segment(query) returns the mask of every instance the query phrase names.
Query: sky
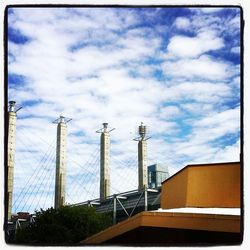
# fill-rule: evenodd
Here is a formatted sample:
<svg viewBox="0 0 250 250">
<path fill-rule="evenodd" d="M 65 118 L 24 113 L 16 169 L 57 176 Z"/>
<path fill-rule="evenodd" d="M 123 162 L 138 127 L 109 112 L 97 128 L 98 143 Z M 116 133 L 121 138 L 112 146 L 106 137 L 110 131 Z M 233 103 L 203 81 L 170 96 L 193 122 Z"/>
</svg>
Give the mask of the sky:
<svg viewBox="0 0 250 250">
<path fill-rule="evenodd" d="M 239 161 L 240 145 L 240 8 L 234 8 L 92 8 L 38 8 L 8 8 L 8 100 L 15 100 L 22 109 L 17 112 L 17 122 L 14 191 L 13 206 L 14 211 L 26 211 L 53 206 L 54 181 L 55 169 L 56 125 L 52 122 L 62 115 L 73 120 L 68 121 L 66 203 L 76 203 L 99 197 L 99 148 L 100 134 L 95 132 L 101 128 L 103 122 L 108 122 L 110 127 L 116 129 L 111 132 L 110 172 L 111 176 L 111 194 L 137 189 L 137 142 L 132 140 L 137 136 L 137 128 L 142 122 L 148 127 L 148 165 L 159 163 L 165 165 L 171 175 L 187 165 L 217 162 Z"/>
</svg>

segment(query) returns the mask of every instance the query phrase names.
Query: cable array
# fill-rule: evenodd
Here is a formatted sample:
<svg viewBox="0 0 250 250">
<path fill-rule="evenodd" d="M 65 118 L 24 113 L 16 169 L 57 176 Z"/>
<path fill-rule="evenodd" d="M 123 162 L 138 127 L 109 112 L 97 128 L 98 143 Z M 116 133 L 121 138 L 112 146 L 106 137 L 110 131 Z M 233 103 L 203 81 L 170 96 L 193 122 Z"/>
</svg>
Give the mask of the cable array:
<svg viewBox="0 0 250 250">
<path fill-rule="evenodd" d="M 129 189 L 136 189 L 137 187 L 137 179 L 135 180 L 135 176 L 137 177 L 137 162 L 136 160 L 132 158 L 125 162 L 122 161 L 116 157 L 112 155 L 110 157 L 111 166 L 113 167 L 113 171 L 115 171 L 114 176 L 111 175 L 112 179 L 111 180 L 111 187 L 117 191 L 121 192 L 128 191 L 127 187 L 132 187 Z"/>
<path fill-rule="evenodd" d="M 96 186 L 95 184 L 96 180 L 98 177 L 98 165 L 100 152 L 99 147 L 94 149 L 94 150 L 87 160 L 84 164 L 80 164 L 70 157 L 68 157 L 69 161 L 68 163 L 69 169 L 68 174 L 70 174 L 70 167 L 73 164 L 80 168 L 80 172 L 76 173 L 74 173 L 75 178 L 70 178 L 71 180 L 72 181 L 68 183 L 69 188 L 68 191 L 68 195 L 72 197 L 72 196 L 76 198 L 80 201 L 80 199 L 78 198 L 84 199 L 84 196 L 91 197 L 93 197 L 93 192 L 90 190 L 96 190 Z M 86 183 L 88 183 L 90 182 L 93 184 L 87 189 L 86 187 Z M 80 186 L 81 188 L 78 187 Z M 81 194 L 86 194 L 84 195 Z"/>
<path fill-rule="evenodd" d="M 17 142 L 19 150 L 22 148 L 21 152 L 17 156 L 18 167 L 22 169 L 28 158 L 34 164 L 34 159 L 36 164 L 28 166 L 33 170 L 28 179 L 25 175 L 25 183 L 21 190 L 15 194 L 13 208 L 17 211 L 32 211 L 54 205 L 55 176 L 56 138 L 49 144 L 39 135 L 26 129 L 19 129 L 17 132 Z M 88 200 L 99 198 L 100 164 L 100 145 L 96 144 L 88 145 L 93 149 L 91 153 L 84 157 L 84 162 L 80 162 L 76 161 L 68 149 L 67 161 L 66 188 L 66 204 L 82 202 Z M 134 151 L 125 147 L 122 152 L 126 152 L 126 155 L 120 154 L 116 154 L 111 150 L 110 155 L 111 195 L 138 188 L 138 179 L 137 175 L 138 167 L 136 151 L 136 146 Z M 32 138 L 37 138 L 35 143 Z M 29 145 L 33 145 L 31 150 Z M 26 159 L 23 159 L 24 153 Z M 78 171 L 74 170 L 78 167 Z"/>
<path fill-rule="evenodd" d="M 55 161 L 55 150 L 53 146 L 50 146 L 47 151 L 43 156 L 40 162 L 32 173 L 22 189 L 19 193 L 19 194 L 13 205 L 14 206 L 16 211 L 19 209 L 22 211 L 26 208 L 28 212 L 32 205 L 33 204 L 34 206 L 35 199 L 37 199 L 39 192 L 41 188 L 44 184 L 44 181 L 50 177 L 52 180 L 53 176 L 54 168 L 53 164 Z M 31 197 L 33 197 L 29 206 L 27 207 L 28 202 L 30 201 Z"/>
<path fill-rule="evenodd" d="M 39 177 L 41 181 L 37 183 L 32 192 L 33 196 L 33 197 L 27 210 L 29 211 L 31 208 L 32 207 L 36 207 L 34 208 L 39 209 L 43 207 L 39 206 L 42 198 L 46 195 L 46 193 L 50 192 L 51 191 L 46 188 L 48 187 L 50 182 L 55 179 L 52 173 L 54 172 L 55 158 L 55 153 L 54 151 L 51 155 L 51 157 L 49 157 L 48 162 L 44 167 L 44 171 L 41 173 Z M 38 200 L 36 200 L 37 198 L 35 197 L 39 197 Z"/>
</svg>

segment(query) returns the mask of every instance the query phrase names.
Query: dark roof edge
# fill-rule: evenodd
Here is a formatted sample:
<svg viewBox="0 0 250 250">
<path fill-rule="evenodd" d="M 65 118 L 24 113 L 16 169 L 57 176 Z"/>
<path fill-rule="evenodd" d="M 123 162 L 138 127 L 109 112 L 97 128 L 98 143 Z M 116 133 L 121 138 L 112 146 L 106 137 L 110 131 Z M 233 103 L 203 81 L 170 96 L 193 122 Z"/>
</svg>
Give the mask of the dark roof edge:
<svg viewBox="0 0 250 250">
<path fill-rule="evenodd" d="M 227 162 L 211 163 L 195 164 L 191 164 L 187 165 L 173 175 L 168 178 L 169 179 L 164 180 L 161 184 L 165 183 L 166 182 L 174 177 L 181 172 L 190 167 L 197 167 L 210 166 L 225 165 L 236 164 L 240 164 L 240 161 L 236 161 L 238 162 Z"/>
</svg>

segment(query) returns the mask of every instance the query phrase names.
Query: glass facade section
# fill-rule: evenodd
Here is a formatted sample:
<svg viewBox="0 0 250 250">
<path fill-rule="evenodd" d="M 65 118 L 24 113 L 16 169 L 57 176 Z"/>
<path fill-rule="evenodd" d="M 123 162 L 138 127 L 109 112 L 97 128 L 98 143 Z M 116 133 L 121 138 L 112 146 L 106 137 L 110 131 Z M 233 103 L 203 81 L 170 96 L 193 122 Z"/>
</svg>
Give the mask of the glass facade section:
<svg viewBox="0 0 250 250">
<path fill-rule="evenodd" d="M 162 185 L 160 184 L 169 177 L 169 174 L 167 166 L 159 164 L 154 164 L 149 166 L 148 167 L 148 187 L 151 188 L 158 188 Z"/>
</svg>

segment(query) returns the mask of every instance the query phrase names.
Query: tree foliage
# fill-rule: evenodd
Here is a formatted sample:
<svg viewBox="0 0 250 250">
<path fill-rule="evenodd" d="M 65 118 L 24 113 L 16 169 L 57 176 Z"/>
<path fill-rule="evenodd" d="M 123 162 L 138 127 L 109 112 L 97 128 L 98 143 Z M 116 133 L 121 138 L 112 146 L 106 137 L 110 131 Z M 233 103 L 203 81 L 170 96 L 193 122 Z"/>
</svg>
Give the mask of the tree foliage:
<svg viewBox="0 0 250 250">
<path fill-rule="evenodd" d="M 66 206 L 58 209 L 51 208 L 45 211 L 43 210 L 36 212 L 36 221 L 32 224 L 25 228 L 18 230 L 16 236 L 15 243 L 20 244 L 31 244 L 54 245 L 73 245 L 78 243 L 82 240 L 106 228 L 112 224 L 112 219 L 111 214 L 97 213 L 94 208 L 90 207 L 74 207 Z"/>
</svg>

